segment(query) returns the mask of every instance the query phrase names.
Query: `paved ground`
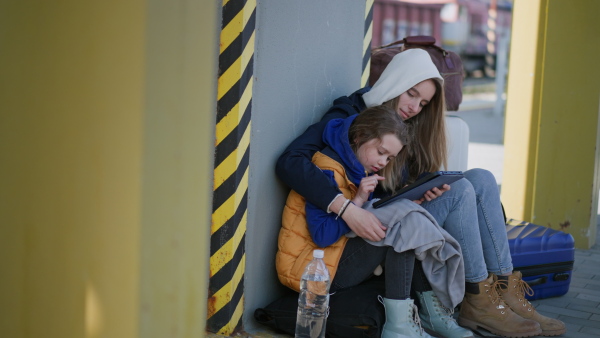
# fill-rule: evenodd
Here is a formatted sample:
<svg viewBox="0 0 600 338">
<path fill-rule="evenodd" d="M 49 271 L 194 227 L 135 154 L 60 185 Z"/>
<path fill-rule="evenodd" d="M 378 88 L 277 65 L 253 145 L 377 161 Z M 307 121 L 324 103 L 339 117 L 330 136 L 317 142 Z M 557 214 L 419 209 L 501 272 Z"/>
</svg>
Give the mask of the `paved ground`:
<svg viewBox="0 0 600 338">
<path fill-rule="evenodd" d="M 575 262 L 569 292 L 563 296 L 532 301 L 532 303 L 540 313 L 553 318 L 557 318 L 565 322 L 567 329 L 567 333 L 558 337 L 579 338 L 585 338 L 600 337 L 600 245 L 598 244 L 588 250 L 575 250 Z M 476 337 L 496 337 L 486 331 L 476 332 Z M 600 243 L 600 234 L 597 239 L 597 243 Z"/>
<path fill-rule="evenodd" d="M 540 312 L 550 317 L 557 318 L 566 323 L 567 327 L 567 333 L 562 336 L 575 338 L 600 337 L 600 245 L 596 244 L 594 247 L 588 250 L 575 250 L 575 264 L 569 291 L 566 295 L 559 297 L 545 299 L 532 302 Z M 600 235 L 595 242 L 600 244 Z"/>
<path fill-rule="evenodd" d="M 484 168 L 491 171 L 494 175 L 499 185 L 502 183 L 502 173 L 504 157 L 504 148 L 503 144 L 504 128 L 504 116 L 501 114 L 495 114 L 493 110 L 496 94 L 480 94 L 466 95 L 458 113 L 451 113 L 461 118 L 466 122 L 469 127 L 469 141 L 468 164 L 468 168 Z"/>
</svg>

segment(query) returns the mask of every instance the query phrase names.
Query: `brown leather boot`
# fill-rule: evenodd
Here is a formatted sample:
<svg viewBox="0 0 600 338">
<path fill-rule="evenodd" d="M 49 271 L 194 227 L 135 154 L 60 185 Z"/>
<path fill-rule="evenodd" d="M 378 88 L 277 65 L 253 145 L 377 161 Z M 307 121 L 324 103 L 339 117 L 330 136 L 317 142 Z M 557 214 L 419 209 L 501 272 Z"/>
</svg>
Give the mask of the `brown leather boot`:
<svg viewBox="0 0 600 338">
<path fill-rule="evenodd" d="M 525 297 L 525 295 L 533 295 L 533 291 L 526 282 L 522 280 L 521 272 L 515 270 L 512 275 L 508 276 L 507 284 L 504 280 L 507 276 L 498 276 L 498 281 L 501 285 L 500 289 L 500 293 L 503 299 L 511 308 L 517 314 L 524 318 L 534 320 L 540 324 L 542 331 L 541 335 L 546 336 L 554 336 L 564 334 L 566 330 L 565 324 L 560 320 L 547 317 L 539 314 L 529 301 Z"/>
<path fill-rule="evenodd" d="M 487 330 L 494 334 L 506 337 L 528 337 L 538 335 L 542 332 L 540 326 L 536 321 L 525 319 L 514 312 L 504 302 L 500 296 L 497 289 L 499 286 L 495 275 L 490 275 L 488 279 L 476 284 L 478 290 L 467 290 L 465 297 L 461 305 L 458 320 L 459 325 L 475 330 L 479 327 Z"/>
</svg>

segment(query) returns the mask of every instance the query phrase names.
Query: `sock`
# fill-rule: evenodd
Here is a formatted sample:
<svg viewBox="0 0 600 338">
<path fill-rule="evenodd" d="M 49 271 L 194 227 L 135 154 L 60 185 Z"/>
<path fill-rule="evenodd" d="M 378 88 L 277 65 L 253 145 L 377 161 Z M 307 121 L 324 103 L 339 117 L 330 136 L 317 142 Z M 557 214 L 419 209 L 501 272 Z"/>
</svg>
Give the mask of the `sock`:
<svg viewBox="0 0 600 338">
<path fill-rule="evenodd" d="M 465 285 L 465 289 L 466 293 L 475 294 L 479 294 L 479 283 L 474 283 L 466 282 Z"/>
<path fill-rule="evenodd" d="M 505 276 L 497 275 L 498 281 L 502 282 L 498 284 L 500 285 L 500 287 L 504 290 L 508 288 L 508 280 L 509 276 Z"/>
</svg>

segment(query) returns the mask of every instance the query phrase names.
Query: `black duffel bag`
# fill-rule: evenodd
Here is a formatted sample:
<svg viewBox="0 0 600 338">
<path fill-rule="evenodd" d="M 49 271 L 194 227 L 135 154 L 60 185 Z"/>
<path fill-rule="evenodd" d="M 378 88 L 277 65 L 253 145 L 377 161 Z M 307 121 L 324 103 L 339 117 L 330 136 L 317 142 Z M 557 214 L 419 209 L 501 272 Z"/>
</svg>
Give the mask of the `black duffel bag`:
<svg viewBox="0 0 600 338">
<path fill-rule="evenodd" d="M 380 337 L 385 320 L 385 311 L 383 306 L 378 300 L 379 295 L 384 295 L 385 288 L 383 276 L 372 278 L 357 286 L 338 291 L 330 296 L 330 311 L 326 326 L 326 337 L 331 338 L 337 337 L 342 338 L 365 337 Z M 298 302 L 298 293 L 290 290 L 284 296 L 274 301 L 264 308 L 255 309 L 254 318 L 260 323 L 293 336 L 295 332 L 295 327 Z"/>
</svg>

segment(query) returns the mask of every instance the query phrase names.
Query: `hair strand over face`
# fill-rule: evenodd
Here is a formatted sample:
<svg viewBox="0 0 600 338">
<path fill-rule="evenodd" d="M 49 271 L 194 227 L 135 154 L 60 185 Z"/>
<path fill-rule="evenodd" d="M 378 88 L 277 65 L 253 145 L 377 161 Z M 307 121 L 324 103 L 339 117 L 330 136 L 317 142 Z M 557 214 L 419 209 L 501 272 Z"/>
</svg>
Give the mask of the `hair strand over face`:
<svg viewBox="0 0 600 338">
<path fill-rule="evenodd" d="M 404 149 L 409 142 L 409 133 L 407 125 L 402 120 L 394 110 L 386 106 L 382 105 L 368 108 L 359 114 L 350 127 L 348 134 L 351 147 L 356 155 L 359 148 L 364 144 L 374 139 L 381 141 L 385 135 L 391 134 L 398 138 L 402 144 Z M 397 175 L 397 160 L 390 161 L 381 171 L 380 175 L 386 178 L 381 184 L 384 189 L 393 192 L 396 188 L 399 182 L 399 177 Z M 405 150 L 400 150 L 401 155 Z"/>
<path fill-rule="evenodd" d="M 409 127 L 411 134 L 411 143 L 407 151 L 397 158 L 397 167 L 400 171 L 397 176 L 402 177 L 402 168 L 408 164 L 408 177 L 405 177 L 400 180 L 409 183 L 417 179 L 419 175 L 425 172 L 432 172 L 440 170 L 443 167 L 447 167 L 447 148 L 445 118 L 444 114 L 445 110 L 445 100 L 442 81 L 434 77 L 433 81 L 436 88 L 436 92 L 428 104 L 423 107 L 420 113 L 413 117 L 404 121 Z M 383 104 L 397 111 L 399 102 L 399 96 Z"/>
</svg>

